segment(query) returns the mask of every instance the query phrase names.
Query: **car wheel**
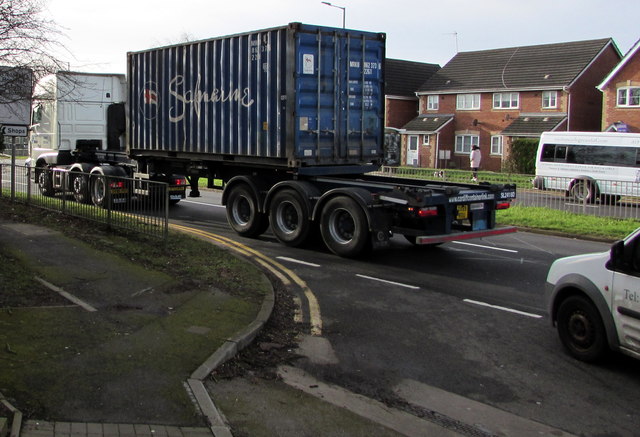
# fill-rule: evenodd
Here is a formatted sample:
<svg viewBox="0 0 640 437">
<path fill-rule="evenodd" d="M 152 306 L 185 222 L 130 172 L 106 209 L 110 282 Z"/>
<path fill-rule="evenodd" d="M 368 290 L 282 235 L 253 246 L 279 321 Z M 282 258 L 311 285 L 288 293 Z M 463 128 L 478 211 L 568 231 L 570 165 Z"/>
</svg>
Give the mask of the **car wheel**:
<svg viewBox="0 0 640 437">
<path fill-rule="evenodd" d="M 593 362 L 602 358 L 608 349 L 606 333 L 602 319 L 597 309 L 591 301 L 581 296 L 570 296 L 559 305 L 557 316 L 557 326 L 560 339 L 565 348 L 573 357 L 586 362 Z"/>
</svg>

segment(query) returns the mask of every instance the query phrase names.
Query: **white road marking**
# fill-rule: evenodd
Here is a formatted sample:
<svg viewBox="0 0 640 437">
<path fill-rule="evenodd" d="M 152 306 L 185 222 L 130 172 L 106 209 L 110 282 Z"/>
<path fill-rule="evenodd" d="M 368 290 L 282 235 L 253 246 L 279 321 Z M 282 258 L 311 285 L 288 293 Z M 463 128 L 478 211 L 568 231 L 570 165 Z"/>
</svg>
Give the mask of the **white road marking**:
<svg viewBox="0 0 640 437">
<path fill-rule="evenodd" d="M 401 283 L 382 279 L 374 277 L 358 274 L 355 276 L 365 279 L 376 281 L 407 288 L 412 289 L 420 289 L 420 287 Z"/>
<path fill-rule="evenodd" d="M 285 261 L 289 262 L 303 265 L 313 267 L 321 267 L 321 265 L 304 261 L 292 258 L 281 256 L 279 256 L 275 258 Z"/>
<path fill-rule="evenodd" d="M 225 208 L 225 206 L 221 205 L 206 203 L 202 202 L 198 202 L 190 200 L 182 200 L 182 202 L 186 203 L 190 203 L 199 205 L 212 207 L 221 208 Z"/>
<path fill-rule="evenodd" d="M 543 316 L 537 314 L 529 313 L 521 311 L 506 307 L 489 304 L 484 302 L 467 299 L 465 299 L 462 301 L 473 304 L 492 308 L 525 316 L 539 319 L 543 317 Z"/>
<path fill-rule="evenodd" d="M 458 241 L 453 241 L 452 243 L 463 245 L 478 247 L 495 250 L 500 251 L 502 251 L 512 253 L 518 253 L 518 251 L 516 250 L 507 249 L 490 246 L 476 244 Z"/>
<path fill-rule="evenodd" d="M 87 311 L 96 313 L 97 309 L 73 295 L 54 285 L 48 282 L 43 279 L 36 276 L 35 279 L 46 287 L 55 292 L 56 292 L 68 300 L 81 307 Z"/>
</svg>

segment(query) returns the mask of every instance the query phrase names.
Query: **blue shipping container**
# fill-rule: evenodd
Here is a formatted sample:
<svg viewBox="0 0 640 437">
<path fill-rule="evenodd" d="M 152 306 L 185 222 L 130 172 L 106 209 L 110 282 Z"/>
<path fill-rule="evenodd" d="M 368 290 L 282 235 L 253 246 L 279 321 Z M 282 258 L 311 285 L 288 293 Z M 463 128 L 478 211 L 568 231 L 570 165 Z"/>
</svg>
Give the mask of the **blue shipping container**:
<svg viewBox="0 0 640 437">
<path fill-rule="evenodd" d="M 292 167 L 360 165 L 379 162 L 383 156 L 384 90 L 383 66 L 385 53 L 385 34 L 322 27 L 293 23 L 286 26 L 128 54 L 129 100 L 128 144 L 132 155 L 163 155 L 194 159 L 232 160 L 236 162 Z"/>
</svg>

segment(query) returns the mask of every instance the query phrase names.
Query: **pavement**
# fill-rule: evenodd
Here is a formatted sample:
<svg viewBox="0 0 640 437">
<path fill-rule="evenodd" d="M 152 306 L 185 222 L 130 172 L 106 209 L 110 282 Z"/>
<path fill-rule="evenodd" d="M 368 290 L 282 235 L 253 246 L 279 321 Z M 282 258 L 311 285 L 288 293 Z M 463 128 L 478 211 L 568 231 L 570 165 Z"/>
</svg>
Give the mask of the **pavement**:
<svg viewBox="0 0 640 437">
<path fill-rule="evenodd" d="M 453 420 L 436 413 L 430 418 L 421 418 L 317 380 L 297 367 L 280 366 L 274 379 L 247 376 L 223 380 L 211 379 L 212 372 L 254 339 L 270 315 L 274 304 L 273 288 L 266 294 L 262 303 L 245 309 L 230 305 L 231 298 L 222 290 L 211 290 L 210 296 L 192 295 L 182 298 L 161 292 L 171 289 L 171 278 L 135 267 L 135 262 L 113 257 L 58 232 L 39 226 L 0 220 L 0 243 L 32 268 L 40 283 L 66 300 L 66 304 L 34 309 L 4 308 L 0 312 L 0 342 L 7 344 L 0 354 L 0 366 L 17 378 L 27 375 L 20 390 L 5 393 L 0 374 L 0 412 L 10 412 L 4 433 L 0 421 L 0 437 L 85 437 L 362 436 L 414 436 L 569 435 L 557 430 L 508 416 L 496 432 L 477 426 L 481 416 L 488 417 L 495 413 L 437 392 L 438 408 L 467 412 L 464 420 Z M 45 338 L 43 363 L 20 362 L 20 347 L 38 343 Z M 155 345 L 174 335 L 181 340 L 170 343 L 171 350 Z M 84 345 L 84 338 L 97 336 L 101 329 L 109 334 Z M 154 364 L 180 361 L 168 370 Z M 182 390 L 188 401 L 167 393 Z M 170 321 L 186 316 L 189 321 L 181 325 Z M 181 387 L 172 386 L 164 380 L 178 380 Z M 118 369 L 104 378 L 103 369 Z M 73 325 L 74 331 L 63 331 L 63 325 Z M 47 411 L 47 417 L 38 418 L 37 411 Z M 234 320 L 232 327 L 217 322 Z M 48 393 L 62 392 L 57 398 Z M 468 416 L 474 410 L 479 417 Z"/>
</svg>

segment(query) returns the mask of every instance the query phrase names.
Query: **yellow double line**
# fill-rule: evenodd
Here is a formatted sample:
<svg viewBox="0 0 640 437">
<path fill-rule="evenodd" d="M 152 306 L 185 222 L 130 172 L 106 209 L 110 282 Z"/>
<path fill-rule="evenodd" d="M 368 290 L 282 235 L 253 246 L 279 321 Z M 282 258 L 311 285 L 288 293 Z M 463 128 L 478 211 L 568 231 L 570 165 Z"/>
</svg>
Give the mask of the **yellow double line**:
<svg viewBox="0 0 640 437">
<path fill-rule="evenodd" d="M 252 260 L 276 276 L 285 286 L 289 286 L 293 283 L 299 287 L 303 292 L 308 304 L 309 310 L 309 319 L 311 334 L 317 336 L 322 336 L 322 322 L 320 308 L 317 299 L 311 290 L 303 280 L 291 270 L 269 257 L 256 250 L 231 239 L 222 236 L 198 229 L 172 223 L 170 227 L 176 230 L 197 236 L 229 249 L 243 256 Z"/>
</svg>

